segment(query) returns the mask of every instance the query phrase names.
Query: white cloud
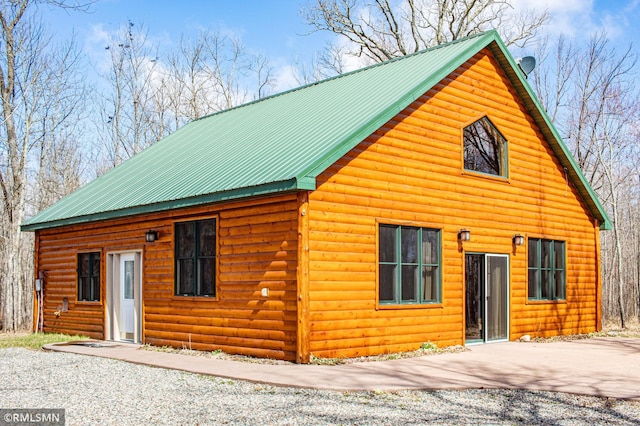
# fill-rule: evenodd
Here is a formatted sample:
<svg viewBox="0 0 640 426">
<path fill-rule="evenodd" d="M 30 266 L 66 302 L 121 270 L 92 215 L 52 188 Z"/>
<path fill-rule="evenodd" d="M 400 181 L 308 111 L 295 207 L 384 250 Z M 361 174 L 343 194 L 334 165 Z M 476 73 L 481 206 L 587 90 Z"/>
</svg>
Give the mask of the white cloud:
<svg viewBox="0 0 640 426">
<path fill-rule="evenodd" d="M 110 35 L 109 31 L 106 30 L 102 24 L 92 25 L 84 43 L 84 50 L 89 58 L 90 62 L 94 64 L 97 71 L 102 72 L 108 69 L 110 63 L 109 56 L 105 54 L 105 48 L 109 45 Z"/>
<path fill-rule="evenodd" d="M 275 84 L 273 89 L 273 93 L 277 93 L 301 86 L 297 77 L 299 73 L 295 66 L 291 65 L 281 65 L 275 69 L 274 74 Z"/>
<path fill-rule="evenodd" d="M 544 27 L 543 32 L 553 36 L 563 34 L 572 38 L 586 39 L 597 32 L 604 32 L 612 39 L 624 36 L 625 28 L 629 26 L 629 22 L 625 15 L 625 13 L 640 6 L 640 0 L 632 0 L 625 5 L 612 2 L 596 4 L 594 0 L 513 0 L 513 5 L 516 10 L 531 9 L 539 11 L 547 10 L 550 15 L 550 22 Z"/>
</svg>

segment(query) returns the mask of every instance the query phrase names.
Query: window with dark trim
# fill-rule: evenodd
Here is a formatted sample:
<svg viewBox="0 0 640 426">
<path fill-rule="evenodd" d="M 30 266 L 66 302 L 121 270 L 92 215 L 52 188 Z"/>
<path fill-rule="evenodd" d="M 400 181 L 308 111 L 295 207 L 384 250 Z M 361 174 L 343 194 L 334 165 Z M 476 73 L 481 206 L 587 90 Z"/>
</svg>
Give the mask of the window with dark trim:
<svg viewBox="0 0 640 426">
<path fill-rule="evenodd" d="M 379 304 L 418 304 L 437 303 L 441 301 L 441 253 L 440 230 L 407 226 L 380 224 L 379 229 Z"/>
<path fill-rule="evenodd" d="M 216 218 L 197 221 L 175 223 L 175 294 L 181 296 L 216 296 Z"/>
<path fill-rule="evenodd" d="M 100 252 L 91 252 L 89 253 L 78 253 L 78 267 L 77 271 L 78 275 L 78 288 L 77 301 L 100 301 Z"/>
<path fill-rule="evenodd" d="M 564 300 L 566 297 L 566 277 L 565 254 L 565 242 L 545 239 L 529 238 L 528 247 L 528 296 L 529 300 Z"/>
<path fill-rule="evenodd" d="M 492 175 L 507 177 L 507 141 L 487 117 L 483 117 L 464 129 L 464 169 L 467 170 Z"/>
</svg>

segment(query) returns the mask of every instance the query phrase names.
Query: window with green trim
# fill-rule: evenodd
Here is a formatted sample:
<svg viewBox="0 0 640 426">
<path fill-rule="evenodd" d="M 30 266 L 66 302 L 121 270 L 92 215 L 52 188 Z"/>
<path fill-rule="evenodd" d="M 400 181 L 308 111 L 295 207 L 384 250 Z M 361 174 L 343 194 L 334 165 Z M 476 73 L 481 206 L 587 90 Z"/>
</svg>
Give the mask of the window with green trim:
<svg viewBox="0 0 640 426">
<path fill-rule="evenodd" d="M 565 253 L 565 242 L 545 239 L 529 238 L 528 243 L 528 296 L 529 300 L 564 300 L 566 297 L 566 276 Z"/>
<path fill-rule="evenodd" d="M 507 141 L 487 117 L 483 117 L 464 129 L 464 168 L 467 170 L 492 175 L 507 177 Z"/>
<path fill-rule="evenodd" d="M 92 252 L 90 253 L 78 253 L 78 267 L 77 271 L 78 277 L 78 288 L 77 301 L 100 301 L 100 252 Z"/>
<path fill-rule="evenodd" d="M 216 219 L 175 223 L 175 294 L 181 296 L 202 296 L 211 297 L 216 295 Z"/>
<path fill-rule="evenodd" d="M 440 230 L 434 229 L 397 225 L 379 224 L 379 303 L 384 304 L 418 304 L 437 303 L 441 301 L 441 249 Z"/>
</svg>

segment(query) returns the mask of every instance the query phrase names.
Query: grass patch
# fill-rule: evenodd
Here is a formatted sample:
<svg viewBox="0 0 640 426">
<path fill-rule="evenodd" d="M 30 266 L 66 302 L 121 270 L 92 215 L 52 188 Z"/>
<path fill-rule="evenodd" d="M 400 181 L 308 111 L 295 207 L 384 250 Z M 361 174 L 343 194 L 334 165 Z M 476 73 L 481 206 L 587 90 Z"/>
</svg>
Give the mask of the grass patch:
<svg viewBox="0 0 640 426">
<path fill-rule="evenodd" d="M 636 319 L 630 319 L 626 321 L 626 326 L 624 329 L 620 328 L 619 323 L 611 321 L 603 323 L 603 331 L 596 335 L 605 335 L 608 337 L 610 337 L 640 338 L 640 320 Z"/>
<path fill-rule="evenodd" d="M 289 361 L 285 361 L 267 358 L 257 358 L 245 355 L 229 354 L 220 349 L 216 349 L 211 351 L 205 351 L 183 348 L 181 349 L 168 346 L 162 346 L 162 347 L 146 344 L 140 347 L 141 350 L 170 353 L 185 355 L 202 357 L 214 359 L 229 360 L 251 363 L 266 364 L 289 364 Z"/>
<path fill-rule="evenodd" d="M 406 352 L 394 352 L 385 354 L 370 356 L 364 356 L 352 358 L 331 358 L 317 357 L 311 353 L 309 365 L 329 365 L 331 366 L 361 362 L 387 361 L 391 360 L 449 353 L 455 353 L 469 350 L 461 345 L 439 348 L 433 342 L 424 342 L 417 350 Z M 290 364 L 293 362 L 264 358 L 259 358 L 243 355 L 228 354 L 219 349 L 211 351 L 203 351 L 187 349 L 180 349 L 167 346 L 154 346 L 146 344 L 139 348 L 142 350 L 171 353 L 217 359 L 263 364 Z"/>
<path fill-rule="evenodd" d="M 598 332 L 593 332 L 585 334 L 565 335 L 545 337 L 531 337 L 531 342 L 540 343 L 548 343 L 586 339 L 598 337 L 615 338 L 640 338 L 640 322 L 636 319 L 631 319 L 626 322 L 626 326 L 623 330 L 618 323 L 611 321 L 604 321 L 602 330 Z"/>
<path fill-rule="evenodd" d="M 71 335 L 55 333 L 26 333 L 22 334 L 16 333 L 0 333 L 0 348 L 9 348 L 14 347 L 25 348 L 34 350 L 38 350 L 42 349 L 43 345 L 47 344 L 87 339 L 86 336 Z"/>
</svg>

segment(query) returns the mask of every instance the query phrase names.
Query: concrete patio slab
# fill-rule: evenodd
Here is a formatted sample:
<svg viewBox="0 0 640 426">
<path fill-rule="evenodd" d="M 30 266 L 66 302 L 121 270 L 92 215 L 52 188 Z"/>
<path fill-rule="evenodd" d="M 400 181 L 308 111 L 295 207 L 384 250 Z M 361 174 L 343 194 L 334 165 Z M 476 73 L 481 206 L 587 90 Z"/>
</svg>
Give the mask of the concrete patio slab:
<svg viewBox="0 0 640 426">
<path fill-rule="evenodd" d="M 607 397 L 640 400 L 640 339 L 624 338 L 593 338 L 588 339 L 546 343 L 505 342 L 471 346 L 468 351 L 386 361 L 366 362 L 329 366 L 323 365 L 265 364 L 226 360 L 173 353 L 145 350 L 137 345 L 115 342 L 91 342 L 80 345 L 70 344 L 47 344 L 44 349 L 110 358 L 141 364 L 227 378 L 274 385 L 343 391 L 400 390 L 455 390 L 481 388 L 503 388 L 561 392 Z"/>
</svg>

